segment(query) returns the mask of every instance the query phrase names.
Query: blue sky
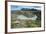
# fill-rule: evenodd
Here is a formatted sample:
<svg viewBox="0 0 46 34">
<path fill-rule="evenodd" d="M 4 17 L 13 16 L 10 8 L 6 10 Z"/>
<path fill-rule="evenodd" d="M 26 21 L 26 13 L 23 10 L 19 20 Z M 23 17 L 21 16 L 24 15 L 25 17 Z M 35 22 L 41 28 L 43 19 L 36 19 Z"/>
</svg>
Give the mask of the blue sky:
<svg viewBox="0 0 46 34">
<path fill-rule="evenodd" d="M 28 8 L 32 9 L 33 8 L 40 9 L 40 6 L 23 6 L 11 5 L 11 10 L 21 10 L 23 8 Z"/>
</svg>

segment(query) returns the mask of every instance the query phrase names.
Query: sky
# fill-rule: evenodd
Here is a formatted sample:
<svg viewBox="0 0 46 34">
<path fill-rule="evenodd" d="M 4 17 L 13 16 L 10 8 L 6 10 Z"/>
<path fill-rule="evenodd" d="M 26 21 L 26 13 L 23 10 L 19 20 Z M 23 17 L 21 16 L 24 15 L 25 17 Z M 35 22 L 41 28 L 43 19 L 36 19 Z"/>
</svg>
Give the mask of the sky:
<svg viewBox="0 0 46 34">
<path fill-rule="evenodd" d="M 34 8 L 40 10 L 41 7 L 39 6 L 23 6 L 11 5 L 11 10 L 21 10 L 23 8 L 27 8 L 31 9 Z"/>
</svg>

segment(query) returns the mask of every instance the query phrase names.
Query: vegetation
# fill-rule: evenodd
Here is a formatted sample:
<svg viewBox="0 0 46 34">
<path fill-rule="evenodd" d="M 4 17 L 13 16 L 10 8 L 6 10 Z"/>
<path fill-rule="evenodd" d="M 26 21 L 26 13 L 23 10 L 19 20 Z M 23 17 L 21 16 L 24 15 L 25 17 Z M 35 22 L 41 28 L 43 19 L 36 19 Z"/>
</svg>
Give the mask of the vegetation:
<svg viewBox="0 0 46 34">
<path fill-rule="evenodd" d="M 11 24 L 12 28 L 23 28 L 24 27 L 24 28 L 30 28 L 30 27 L 41 27 L 41 21 L 40 20 L 31 21 L 31 22 L 30 21 L 27 22 L 27 21 L 25 23 L 22 24 L 22 23 L 19 23 L 17 24 L 17 23 L 12 23 L 12 25 Z M 14 22 L 14 21 L 13 21 Z M 30 22 L 30 23 L 29 23 Z M 18 25 L 19 24 L 19 25 Z"/>
<path fill-rule="evenodd" d="M 17 11 L 11 11 L 11 28 L 30 28 L 30 27 L 41 27 L 41 11 L 40 10 L 36 10 L 36 9 L 27 9 L 27 8 L 22 8 L 20 11 L 17 10 Z M 36 20 L 29 20 L 27 21 L 27 20 L 20 20 L 20 23 L 15 23 L 16 22 L 17 18 L 16 18 L 17 13 L 19 15 L 23 14 L 24 15 L 28 13 L 29 14 L 30 12 L 27 12 L 27 11 L 32 11 L 33 14 L 37 15 L 37 19 Z M 21 11 L 25 11 L 25 12 L 21 12 Z M 26 12 L 27 12 L 27 13 Z M 24 13 L 24 14 L 23 13 Z"/>
</svg>

